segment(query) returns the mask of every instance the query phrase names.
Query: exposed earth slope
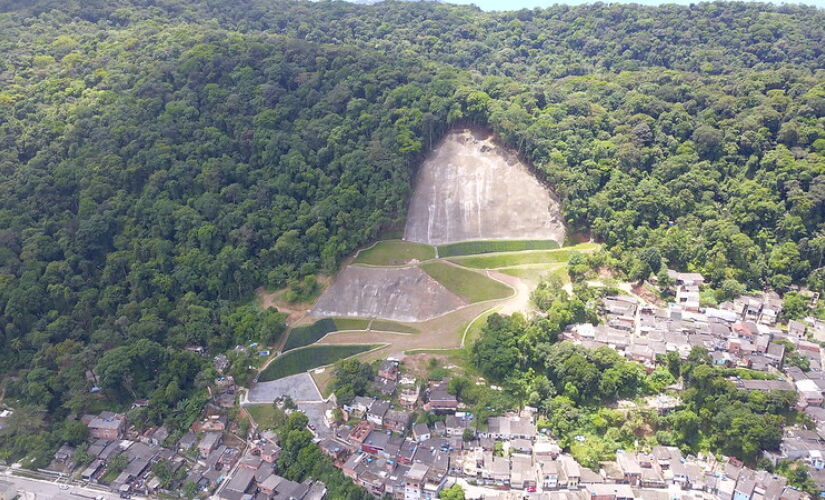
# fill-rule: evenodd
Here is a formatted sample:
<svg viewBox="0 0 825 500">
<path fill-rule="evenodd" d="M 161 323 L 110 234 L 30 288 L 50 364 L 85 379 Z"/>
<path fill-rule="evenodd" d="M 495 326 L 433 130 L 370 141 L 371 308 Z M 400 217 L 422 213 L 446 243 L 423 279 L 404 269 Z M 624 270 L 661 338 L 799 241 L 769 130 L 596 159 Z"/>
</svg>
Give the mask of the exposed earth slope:
<svg viewBox="0 0 825 500">
<path fill-rule="evenodd" d="M 321 297 L 312 312 L 316 316 L 373 317 L 402 321 L 415 322 L 431 319 L 467 305 L 466 301 L 457 296 L 418 267 L 398 268 L 378 268 L 358 266 L 349 266 L 340 273 L 335 282 Z"/>
<path fill-rule="evenodd" d="M 409 208 L 404 239 L 436 245 L 468 240 L 513 239 L 537 239 L 563 241 L 565 232 L 557 200 L 530 172 L 525 164 L 512 152 L 498 145 L 490 132 L 465 129 L 450 131 L 422 164 Z"/>
</svg>

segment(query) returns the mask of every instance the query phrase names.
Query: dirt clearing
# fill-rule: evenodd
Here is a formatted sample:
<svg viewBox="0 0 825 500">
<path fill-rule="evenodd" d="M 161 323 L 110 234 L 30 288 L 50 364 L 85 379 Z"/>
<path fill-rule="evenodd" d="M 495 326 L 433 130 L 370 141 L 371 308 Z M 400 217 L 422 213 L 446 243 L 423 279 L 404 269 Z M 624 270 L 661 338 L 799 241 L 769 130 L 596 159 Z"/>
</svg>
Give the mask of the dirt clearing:
<svg viewBox="0 0 825 500">
<path fill-rule="evenodd" d="M 410 205 L 404 239 L 434 245 L 470 240 L 511 239 L 532 239 L 564 241 L 565 230 L 561 218 L 558 199 L 530 173 L 527 167 L 515 154 L 496 143 L 490 133 L 460 129 L 449 133 L 422 164 Z"/>
<path fill-rule="evenodd" d="M 457 296 L 423 271 L 417 267 L 399 268 L 376 268 L 351 265 L 345 268 L 338 276 L 334 282 L 319 299 L 312 312 L 315 317 L 331 316 L 350 317 L 379 318 L 405 322 L 416 322 L 428 320 L 445 314 L 467 305 L 467 301 Z"/>
</svg>

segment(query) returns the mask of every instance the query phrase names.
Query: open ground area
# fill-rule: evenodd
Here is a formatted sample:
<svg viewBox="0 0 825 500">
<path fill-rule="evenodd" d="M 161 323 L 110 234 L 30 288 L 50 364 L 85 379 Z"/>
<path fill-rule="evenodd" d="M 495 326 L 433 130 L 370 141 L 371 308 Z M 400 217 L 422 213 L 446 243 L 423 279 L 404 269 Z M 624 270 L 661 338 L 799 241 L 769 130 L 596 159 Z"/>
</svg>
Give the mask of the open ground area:
<svg viewBox="0 0 825 500">
<path fill-rule="evenodd" d="M 488 131 L 460 129 L 449 133 L 430 153 L 421 166 L 409 209 L 405 232 L 405 240 L 437 245 L 468 240 L 527 239 L 563 241 L 565 232 L 557 198 L 531 174 L 527 166 L 515 154 L 499 145 Z"/>
<path fill-rule="evenodd" d="M 395 268 L 380 268 L 351 265 L 345 268 L 338 276 L 333 284 L 320 298 L 311 313 L 317 317 L 330 316 L 378 318 L 410 322 L 425 321 L 450 312 L 467 304 L 467 302 L 417 267 Z"/>
<path fill-rule="evenodd" d="M 286 395 L 290 396 L 295 401 L 316 401 L 321 399 L 319 392 L 309 375 L 305 373 L 298 374 L 276 380 L 265 382 L 260 382 L 254 385 L 248 394 L 247 398 L 249 403 L 253 404 L 258 403 L 270 403 L 278 397 Z"/>
</svg>

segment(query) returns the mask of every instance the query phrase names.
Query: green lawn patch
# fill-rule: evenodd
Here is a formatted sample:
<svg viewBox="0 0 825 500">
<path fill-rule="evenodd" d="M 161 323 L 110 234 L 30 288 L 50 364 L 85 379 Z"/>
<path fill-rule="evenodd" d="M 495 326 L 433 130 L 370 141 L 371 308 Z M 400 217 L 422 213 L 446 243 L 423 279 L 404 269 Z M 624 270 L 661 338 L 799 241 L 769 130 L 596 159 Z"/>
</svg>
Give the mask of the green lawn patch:
<svg viewBox="0 0 825 500">
<path fill-rule="evenodd" d="M 477 317 L 465 327 L 465 331 L 463 341 L 465 346 L 471 346 L 480 335 L 481 330 L 486 326 L 488 317 L 500 308 L 494 308 Z"/>
<path fill-rule="evenodd" d="M 552 250 L 548 251 L 533 251 L 509 253 L 501 253 L 484 255 L 450 258 L 451 261 L 465 267 L 480 269 L 493 269 L 525 265 L 567 262 L 572 254 L 571 250 Z"/>
<path fill-rule="evenodd" d="M 335 326 L 337 331 L 346 330 L 366 330 L 368 327 L 370 322 L 368 319 L 354 318 L 335 318 L 334 320 Z"/>
<path fill-rule="evenodd" d="M 486 277 L 479 273 L 451 265 L 445 262 L 433 261 L 421 264 L 421 269 L 443 285 L 454 294 L 465 298 L 472 303 L 488 300 L 505 298 L 512 295 L 512 291 L 507 285 Z"/>
<path fill-rule="evenodd" d="M 370 325 L 371 330 L 406 333 L 416 333 L 420 332 L 416 328 L 392 321 L 375 319 Z"/>
<path fill-rule="evenodd" d="M 559 245 L 556 241 L 550 240 L 494 240 L 492 241 L 468 241 L 443 245 L 438 246 L 438 253 L 439 257 L 449 257 L 500 252 L 507 252 L 531 250 L 541 250 L 558 249 Z"/>
<path fill-rule="evenodd" d="M 399 240 L 388 240 L 384 241 L 380 241 L 373 246 L 360 252 L 352 263 L 377 266 L 397 266 L 406 264 L 413 260 L 423 261 L 435 258 L 435 248 L 429 245 Z"/>
<path fill-rule="evenodd" d="M 244 408 L 258 425 L 260 429 L 271 429 L 279 426 L 280 422 L 279 415 L 282 419 L 282 412 L 278 410 L 271 404 L 264 404 L 260 405 L 253 405 L 244 407 Z"/>
<path fill-rule="evenodd" d="M 541 265 L 526 267 L 503 268 L 498 271 L 508 275 L 516 277 L 529 282 L 536 283 L 540 282 L 542 278 L 551 275 L 556 275 L 563 281 L 568 281 L 567 268 L 565 263 L 553 263 L 551 264 Z"/>
<path fill-rule="evenodd" d="M 283 351 L 287 351 L 313 344 L 331 332 L 343 330 L 366 330 L 370 320 L 353 318 L 324 318 L 312 324 L 304 326 L 297 327 L 291 330 L 284 346 Z"/>
<path fill-rule="evenodd" d="M 375 345 L 318 345 L 294 350 L 281 355 L 272 362 L 260 375 L 258 381 L 263 382 L 275 380 L 330 364 L 335 362 L 372 349 Z"/>
</svg>

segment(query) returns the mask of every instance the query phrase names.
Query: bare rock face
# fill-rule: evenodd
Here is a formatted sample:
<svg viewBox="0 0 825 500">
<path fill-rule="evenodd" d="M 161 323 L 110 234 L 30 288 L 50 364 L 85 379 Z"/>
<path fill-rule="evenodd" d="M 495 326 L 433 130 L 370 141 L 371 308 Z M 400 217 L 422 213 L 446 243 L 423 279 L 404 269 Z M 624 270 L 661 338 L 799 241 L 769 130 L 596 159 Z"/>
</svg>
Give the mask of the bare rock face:
<svg viewBox="0 0 825 500">
<path fill-rule="evenodd" d="M 435 245 L 470 240 L 515 239 L 540 239 L 564 242 L 565 229 L 560 216 L 559 203 L 552 193 L 533 176 L 527 167 L 516 155 L 495 143 L 489 134 L 463 129 L 450 132 L 422 164 L 407 216 L 404 239 Z"/>
<path fill-rule="evenodd" d="M 397 268 L 378 268 L 350 265 L 339 274 L 334 282 L 319 299 L 311 313 L 316 316 L 380 318 L 406 322 L 415 322 L 428 320 L 447 313 L 466 305 L 467 302 L 454 294 L 419 268 L 415 267 Z"/>
</svg>

